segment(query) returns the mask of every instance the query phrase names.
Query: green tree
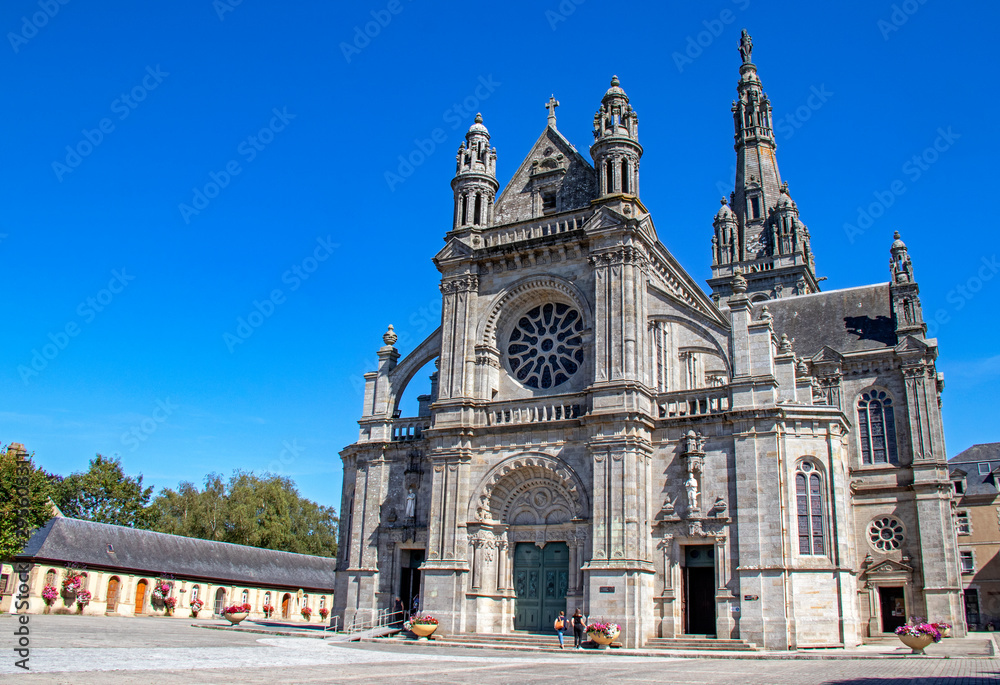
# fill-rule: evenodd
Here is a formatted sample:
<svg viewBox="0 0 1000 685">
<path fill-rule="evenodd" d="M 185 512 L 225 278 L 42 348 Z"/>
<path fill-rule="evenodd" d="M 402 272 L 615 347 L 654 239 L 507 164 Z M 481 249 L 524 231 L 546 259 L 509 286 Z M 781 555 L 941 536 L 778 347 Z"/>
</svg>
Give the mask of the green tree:
<svg viewBox="0 0 1000 685">
<path fill-rule="evenodd" d="M 126 476 L 119 458 L 109 458 L 97 453 L 86 472 L 77 472 L 55 483 L 55 502 L 66 516 L 103 523 L 142 528 L 151 527 L 158 511 L 149 506 L 154 487 L 143 487 L 143 476 L 132 477 Z"/>
<path fill-rule="evenodd" d="M 157 512 L 157 531 L 278 550 L 325 556 L 336 556 L 338 518 L 335 510 L 300 497 L 292 480 L 272 474 L 259 475 L 237 469 L 225 484 L 219 474 L 209 474 L 205 480 L 205 488 L 199 492 L 191 483 L 181 483 L 177 491 L 164 488 L 152 503 Z"/>
<path fill-rule="evenodd" d="M 0 561 L 9 561 L 23 549 L 32 532 L 46 523 L 52 517 L 51 486 L 48 474 L 33 464 L 32 458 L 20 443 L 13 443 L 5 449 L 0 448 Z"/>
</svg>

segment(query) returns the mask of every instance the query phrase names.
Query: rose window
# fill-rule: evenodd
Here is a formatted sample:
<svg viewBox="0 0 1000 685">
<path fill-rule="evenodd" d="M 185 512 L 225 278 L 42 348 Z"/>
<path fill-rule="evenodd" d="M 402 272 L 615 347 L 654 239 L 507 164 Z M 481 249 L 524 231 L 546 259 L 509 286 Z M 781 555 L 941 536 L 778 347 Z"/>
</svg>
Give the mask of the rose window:
<svg viewBox="0 0 1000 685">
<path fill-rule="evenodd" d="M 887 516 L 876 519 L 869 525 L 868 532 L 869 540 L 873 547 L 881 551 L 886 552 L 896 550 L 900 548 L 904 538 L 903 528 L 901 523 L 894 517 Z"/>
<path fill-rule="evenodd" d="M 507 352 L 510 369 L 518 381 L 529 387 L 547 389 L 562 384 L 575 374 L 582 365 L 584 358 L 582 332 L 584 327 L 582 317 L 576 309 L 561 303 L 550 303 L 533 308 L 518 319 L 510 335 Z"/>
</svg>

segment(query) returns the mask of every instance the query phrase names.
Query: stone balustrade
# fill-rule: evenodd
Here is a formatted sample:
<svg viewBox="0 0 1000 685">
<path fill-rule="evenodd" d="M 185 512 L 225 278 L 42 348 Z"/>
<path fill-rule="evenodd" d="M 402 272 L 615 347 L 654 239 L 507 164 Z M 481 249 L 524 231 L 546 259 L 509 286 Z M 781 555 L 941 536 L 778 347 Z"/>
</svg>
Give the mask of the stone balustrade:
<svg viewBox="0 0 1000 685">
<path fill-rule="evenodd" d="M 485 247 L 493 247 L 571 231 L 581 228 L 586 220 L 593 212 L 590 209 L 568 215 L 553 216 L 549 218 L 545 217 L 486 231 L 482 235 Z"/>
<path fill-rule="evenodd" d="M 411 417 L 409 418 L 397 418 L 392 421 L 391 441 L 404 441 L 421 440 L 423 431 L 430 427 L 430 417 Z"/>
<path fill-rule="evenodd" d="M 489 406 L 486 411 L 486 423 L 491 426 L 529 424 L 576 419 L 583 415 L 586 410 L 586 405 L 583 397 L 575 395 L 500 403 Z"/>
<path fill-rule="evenodd" d="M 719 388 L 715 387 L 689 390 L 666 393 L 659 396 L 657 402 L 660 418 L 677 418 L 701 416 L 726 412 L 731 408 L 729 388 Z"/>
</svg>

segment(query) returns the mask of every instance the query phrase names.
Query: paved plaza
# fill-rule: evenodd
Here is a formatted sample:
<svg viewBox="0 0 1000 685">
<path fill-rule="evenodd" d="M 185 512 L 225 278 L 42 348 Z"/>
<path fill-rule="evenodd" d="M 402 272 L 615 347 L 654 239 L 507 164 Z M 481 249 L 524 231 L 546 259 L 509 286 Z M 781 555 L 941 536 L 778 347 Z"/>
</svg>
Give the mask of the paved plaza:
<svg viewBox="0 0 1000 685">
<path fill-rule="evenodd" d="M 898 658 L 764 659 L 673 658 L 570 651 L 566 653 L 480 650 L 415 643 L 334 643 L 320 639 L 204 629 L 191 624 L 219 625 L 210 621 L 64 616 L 32 616 L 30 624 L 30 674 L 14 667 L 13 631 L 18 624 L 12 616 L 2 616 L 0 622 L 5 641 L 0 676 L 2 683 L 246 683 L 416 683 L 493 685 L 531 683 L 616 681 L 622 683 L 738 683 L 742 685 L 805 685 L 827 683 L 846 685 L 976 685 L 1000 683 L 1000 660 L 995 658 L 923 657 Z"/>
</svg>

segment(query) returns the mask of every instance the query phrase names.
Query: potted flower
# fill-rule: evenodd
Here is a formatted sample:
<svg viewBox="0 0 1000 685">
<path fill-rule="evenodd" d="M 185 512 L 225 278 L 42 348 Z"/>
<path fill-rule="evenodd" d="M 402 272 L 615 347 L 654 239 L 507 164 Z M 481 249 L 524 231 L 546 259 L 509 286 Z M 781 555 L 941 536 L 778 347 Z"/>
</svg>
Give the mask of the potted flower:
<svg viewBox="0 0 1000 685">
<path fill-rule="evenodd" d="M 434 633 L 438 626 L 438 620 L 429 615 L 423 615 L 421 616 L 412 616 L 409 622 L 409 630 L 416 635 L 418 639 L 425 640 Z"/>
<path fill-rule="evenodd" d="M 78 608 L 78 612 L 82 614 L 84 609 L 90 602 L 92 598 L 92 594 L 86 590 L 79 590 L 76 594 L 76 603 Z"/>
<path fill-rule="evenodd" d="M 275 607 L 269 604 L 265 604 L 262 608 L 265 618 L 270 618 L 275 611 Z"/>
<path fill-rule="evenodd" d="M 230 606 L 223 609 L 223 615 L 231 624 L 236 625 L 247 618 L 251 610 L 251 606 L 248 602 L 244 604 Z"/>
<path fill-rule="evenodd" d="M 911 654 L 924 654 L 924 648 L 933 643 L 940 642 L 942 636 L 940 632 L 934 625 L 923 622 L 919 619 L 913 618 L 911 623 L 898 627 L 895 632 L 898 637 L 906 646 L 911 647 Z"/>
<path fill-rule="evenodd" d="M 619 635 L 622 627 L 617 623 L 603 622 L 596 622 L 588 625 L 587 630 L 588 636 L 591 641 L 597 644 L 598 649 L 608 649 L 609 645 L 615 641 Z"/>
<path fill-rule="evenodd" d="M 198 614 L 204 605 L 204 602 L 200 599 L 196 598 L 190 602 L 190 606 L 192 614 L 192 618 L 197 618 Z"/>
<path fill-rule="evenodd" d="M 329 610 L 325 607 L 321 607 L 319 610 L 320 617 L 324 620 L 326 620 L 329 614 Z"/>
<path fill-rule="evenodd" d="M 931 624 L 940 632 L 942 638 L 946 638 L 951 636 L 950 630 L 951 632 L 952 625 L 946 622 L 936 622 Z"/>
<path fill-rule="evenodd" d="M 163 601 L 165 608 L 165 612 L 167 616 L 172 615 L 173 611 L 176 606 L 178 601 L 176 597 L 168 596 Z"/>
<path fill-rule="evenodd" d="M 310 620 L 312 609 L 308 606 L 303 606 L 301 610 L 302 615 L 307 621 Z"/>
</svg>

